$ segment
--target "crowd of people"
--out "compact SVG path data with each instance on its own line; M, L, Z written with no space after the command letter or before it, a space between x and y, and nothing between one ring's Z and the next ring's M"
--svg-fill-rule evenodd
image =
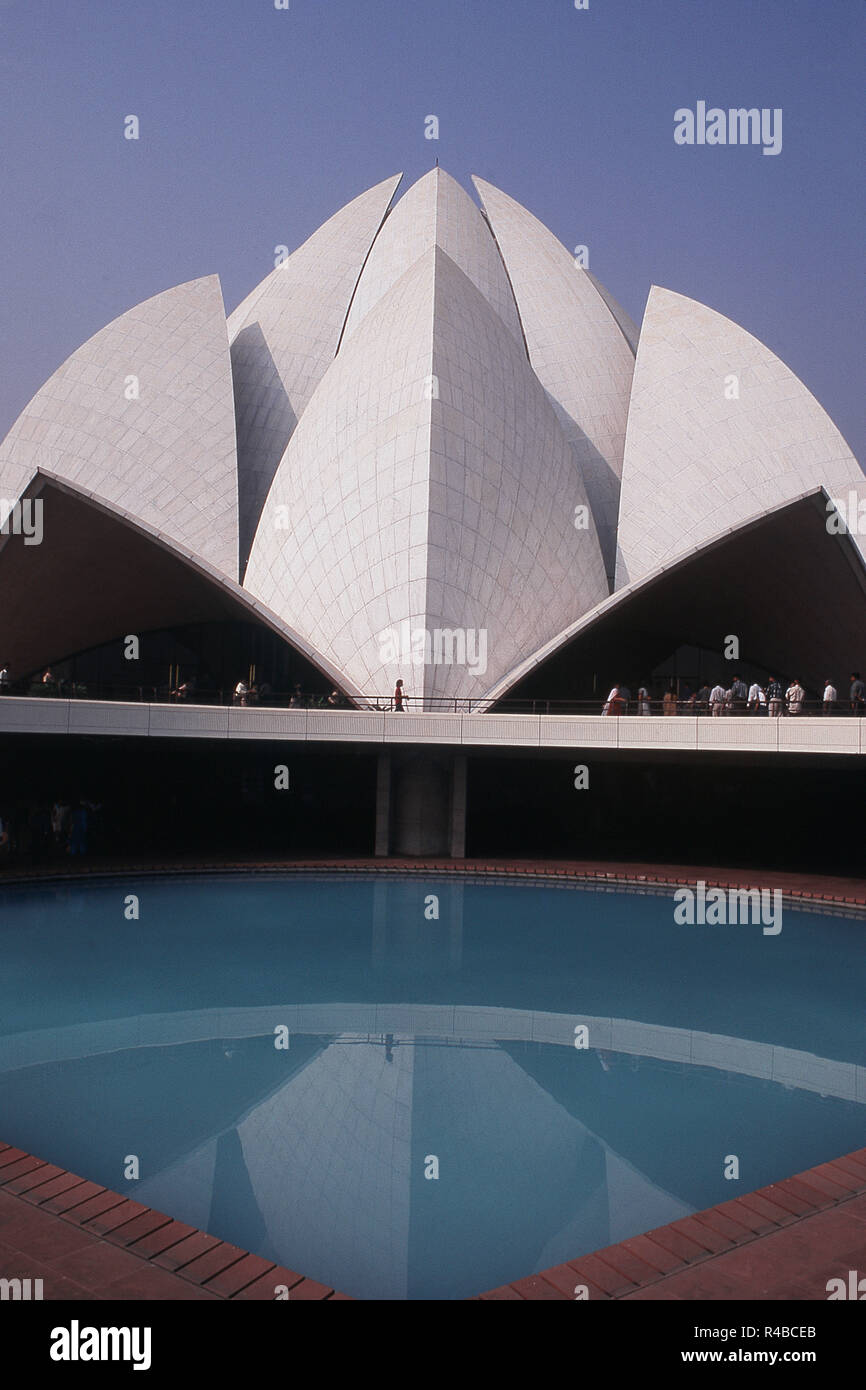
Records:
M55 674L49 666L41 676L32 678L32 684L42 686L46 692L58 693L63 683ZM12 671L8 662L4 662L0 668L0 694L11 694L13 689L13 680Z
M846 713L866 716L866 685L858 672L851 673L847 698L842 700L831 678L824 680L820 699L810 702L798 676L786 686L771 674L763 685L757 678L748 684L735 672L729 686L717 681L712 687L706 682L693 690L684 682L679 690L672 683L660 697L651 693L647 683L638 686L635 697L627 684L618 681L611 689L601 711L606 716L629 714L695 715L724 716L736 715L797 716L806 712L808 706L824 715ZM336 688L327 695L305 693L300 684L296 684L288 701L288 708L347 708L350 703ZM274 697L271 684L241 678L232 689L232 703L243 707L270 703ZM196 678L190 677L169 690L170 698L180 701L194 700L197 687ZM402 679L397 681L388 709L404 713L407 699ZM58 692L61 684L49 666L37 682L48 692ZM13 684L9 666L5 662L0 668L0 695L11 693Z
M94 832L98 827L102 808L100 803L85 799L77 800L60 797L52 803L40 803L4 813L0 819L0 863L3 859L23 857L37 862L60 858L86 855Z
M807 705L806 691L796 676L786 688L773 674L769 676L764 686L756 679L749 685L735 672L728 687L717 681L712 687L705 682L695 691L685 684L680 692L672 684L665 692L661 700L652 697L646 684L639 687L634 701L630 689L621 682L612 687L601 714L611 716L633 713L643 716L658 713L665 715L709 715L714 717L743 715L798 716L805 712ZM837 689L830 678L825 679L818 708L825 717L846 711L857 716L866 713L866 685L857 671L851 673L847 704L840 701Z

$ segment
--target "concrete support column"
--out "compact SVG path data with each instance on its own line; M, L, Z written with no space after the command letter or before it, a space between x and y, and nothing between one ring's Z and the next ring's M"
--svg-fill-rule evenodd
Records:
M460 859L465 858L467 794L467 759L463 753L455 756L452 768L450 817L450 857Z
M406 749L395 752L392 758L380 755L377 789L376 855L390 853L407 856L448 856L462 859L465 855L466 803L466 755ZM390 834L386 827L386 807L390 801ZM382 769L385 762L392 763L391 777Z
M443 856L449 854L450 771L449 760L440 754L408 750L395 760L393 786L392 853L408 856Z
M390 852L391 790L391 755L383 753L378 756L377 767L374 855L377 857L387 857Z

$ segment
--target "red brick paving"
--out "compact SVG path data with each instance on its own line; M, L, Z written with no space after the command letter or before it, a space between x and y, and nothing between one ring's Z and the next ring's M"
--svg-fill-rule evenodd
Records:
M170 1270L176 1270L189 1263L219 1243L217 1238L200 1231L194 1231L189 1237L173 1245L159 1255L153 1257L155 1263Z
M153 1258L193 1233L195 1229L183 1223L172 1220L136 1242L136 1253L146 1258Z
M107 1233L105 1237L107 1241L124 1247L133 1244L144 1237L155 1233L171 1223L171 1219L156 1211L149 1210Z
M505 860L487 856L473 859L384 857L276 859L264 861L256 857L229 862L187 856L161 864L148 861L94 859L33 866L8 866L0 870L0 883L24 882L49 878L114 877L120 874L155 875L250 872L369 873L483 874L603 882L611 886L689 884L701 877L710 887L753 886L759 881L762 888L779 888L790 897L857 907L866 906L866 879L839 875L712 865L681 865L631 861L574 860Z
M289 1285L291 1301L346 1300L348 1296L204 1233L4 1144L0 1144L0 1278L43 1279L43 1299L81 1301L102 1300L275 1299L275 1286ZM24 1175L43 1171L48 1181L18 1191ZM57 1204L64 1201L75 1203L58 1212Z
M861 1150L771 1186L555 1268L482 1294L481 1300L573 1298L568 1288L569 1270L575 1283L586 1283L590 1298L636 1300L826 1300L828 1279L847 1276L848 1269L866 1270L866 1150ZM860 1182L859 1191L838 1187L836 1196L828 1194L824 1172L840 1168ZM781 1189L797 1188L799 1215L792 1215L787 1194L784 1207L772 1200ZM758 1208L766 1213L745 1224Z

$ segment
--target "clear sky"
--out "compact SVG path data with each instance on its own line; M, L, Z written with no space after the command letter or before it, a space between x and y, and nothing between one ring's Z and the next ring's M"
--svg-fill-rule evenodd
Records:
M344 203L393 172L405 171L404 190L435 161L467 186L472 172L495 182L541 218L568 247L589 246L589 266L639 323L652 282L698 298L752 331L794 369L833 417L862 463L866 463L863 375L864 93L866 10L861 0L592 0L583 12L570 0L293 0L284 12L270 0L0 0L0 438L45 378L80 344L125 309L179 282L218 271L229 311L272 268L275 245L295 247ZM704 101L710 106L783 108L783 152L767 157L758 146L686 147L674 143L674 110ZM124 117L140 117L140 140L123 139ZM425 116L439 116L440 140L424 139Z

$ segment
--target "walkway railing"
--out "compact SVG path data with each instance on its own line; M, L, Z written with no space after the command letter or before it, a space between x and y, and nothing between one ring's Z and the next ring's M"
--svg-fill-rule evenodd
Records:
M177 703L204 706L246 706L346 711L351 709L391 713L398 710L392 694L365 694L357 697L335 696L320 692L273 691L265 687L238 694L234 689L194 687L185 691L144 684L87 684L59 679L46 684L40 681L0 687L0 695L156 704ZM605 714L605 697L579 700L534 697L501 699L491 704L490 700L467 697L406 696L402 700L403 712L522 714L589 717ZM666 707L662 696L640 703L635 699L625 700L616 712L607 711L609 716L713 716L707 703L694 699L680 700L672 707ZM789 708L783 699L778 716L866 716L866 706L853 707L846 697L826 708L820 699L812 698L802 701L798 709ZM739 715L754 718L771 718L767 704L754 709L743 706L724 708L720 717Z

